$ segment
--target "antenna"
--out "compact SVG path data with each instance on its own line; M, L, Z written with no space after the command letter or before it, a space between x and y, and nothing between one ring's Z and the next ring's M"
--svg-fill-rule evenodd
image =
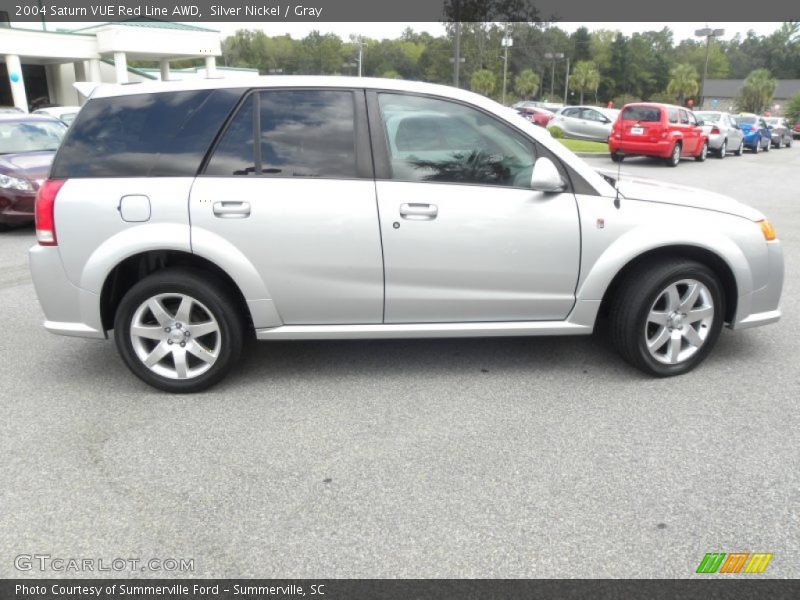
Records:
M620 209L620 196L619 185L621 177L621 168L623 160L625 155L621 153L618 153L618 169L615 187L616 193L614 203L615 208Z

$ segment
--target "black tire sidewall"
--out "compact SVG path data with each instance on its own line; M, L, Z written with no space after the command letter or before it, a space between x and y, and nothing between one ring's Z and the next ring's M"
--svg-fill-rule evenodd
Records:
M634 344L637 361L650 373L660 376L671 376L686 373L703 361L713 348L722 329L725 308L723 290L718 280L709 269L698 263L687 263L683 266L675 265L673 269L665 270L663 276L648 284L648 290L639 304L634 310L633 325L627 343ZM714 317L710 331L703 345L691 358L677 365L665 365L651 356L647 348L644 330L648 313L660 293L671 283L682 279L694 279L703 283L710 291L714 304Z
M116 311L114 336L117 348L123 360L132 372L144 382L160 390L175 393L190 393L202 391L219 382L230 370L240 357L243 341L243 331L242 318L233 301L219 283L205 275L182 269L168 269L153 274L138 282L125 294ZM161 293L177 293L189 295L207 307L219 324L222 339L219 357L208 371L197 377L185 380L170 379L150 371L141 361L134 351L130 338L130 325L134 312L148 298Z

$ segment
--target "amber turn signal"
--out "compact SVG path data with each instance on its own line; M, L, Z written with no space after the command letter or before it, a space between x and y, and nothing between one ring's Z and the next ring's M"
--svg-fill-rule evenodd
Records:
M777 237L775 230L767 220L761 220L757 222L760 227L765 240L770 241L775 240Z

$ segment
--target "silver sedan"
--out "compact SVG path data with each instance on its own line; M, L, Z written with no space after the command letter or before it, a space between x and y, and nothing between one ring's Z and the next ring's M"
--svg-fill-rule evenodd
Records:
M699 111L694 113L698 120L702 122L703 131L708 137L709 151L714 153L718 158L724 158L729 151L740 157L744 151L744 136L734 117L730 113L719 111Z
M588 106L569 106L559 110L547 126L549 130L556 127L563 132L564 137L602 142L606 142L610 134L612 125L619 113L619 109L612 109Z

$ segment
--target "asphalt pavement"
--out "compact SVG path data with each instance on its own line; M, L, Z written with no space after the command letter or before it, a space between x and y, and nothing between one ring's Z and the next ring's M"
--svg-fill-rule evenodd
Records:
M624 364L602 337L401 341L277 342L259 344L243 366L210 393L174 397L153 390L129 374L109 342L48 335L26 268L26 250L35 240L30 228L0 235L0 577L118 575L225 577L691 577L706 552L762 551L775 554L763 577L800 577L800 330L797 265L800 260L800 143L795 148L697 163L686 159L674 170L648 159L626 159L621 172L689 184L728 194L767 213L783 242L787 268L780 323L738 332L724 330L712 356L698 370L677 379L651 379ZM194 572L64 572L15 569L15 557L37 554L60 558L194 559ZM589 162L615 169L607 157Z

